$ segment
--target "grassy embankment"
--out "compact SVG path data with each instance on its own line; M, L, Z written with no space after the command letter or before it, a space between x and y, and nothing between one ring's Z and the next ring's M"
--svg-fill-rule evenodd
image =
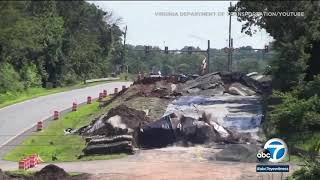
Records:
M4 159L11 161L18 161L27 156L35 153L40 155L41 158L46 162L76 161L88 160L109 159L120 158L126 156L125 154L120 154L97 156L89 156L78 159L78 157L85 146L85 141L80 136L76 135L64 135L63 129L71 127L70 128L76 129L85 125L89 124L93 118L106 111L112 107L110 105L103 109L98 109L98 102L94 102L89 105L85 105L81 107L75 112L71 112L67 114L60 119L52 122L44 130L39 132L35 132L24 141L21 145L16 147L12 151L5 155ZM53 161L52 156L56 156L57 159Z

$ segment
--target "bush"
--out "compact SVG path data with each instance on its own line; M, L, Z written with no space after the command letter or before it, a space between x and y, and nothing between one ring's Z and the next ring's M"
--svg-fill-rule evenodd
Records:
M20 81L20 77L18 73L14 70L13 66L8 63L0 63L0 93L12 92L16 91L20 91L23 89L23 85Z
M79 82L79 79L77 75L73 70L69 70L69 71L65 73L62 77L61 84L63 86L69 85L73 85Z
M275 105L268 116L268 126L274 127L276 131L274 135L278 135L285 136L288 138L296 136L301 138L308 133L306 132L312 132L316 131L320 129L320 96L315 95L307 99L300 99L290 93L276 93L272 96L280 97L282 100L282 104Z
M303 167L299 170L295 171L291 177L288 179L293 180L319 180L320 178L320 160L318 159L309 159L305 161L305 166Z
M32 64L28 64L30 65L24 65L21 70L21 78L23 82L24 88L27 89L31 87L37 87L41 85L41 77L37 70L37 69L36 65Z
M300 93L300 97L303 98L310 97L314 95L320 95L320 75L316 75L318 76L315 76L313 80L306 83L304 87L303 85L302 91Z

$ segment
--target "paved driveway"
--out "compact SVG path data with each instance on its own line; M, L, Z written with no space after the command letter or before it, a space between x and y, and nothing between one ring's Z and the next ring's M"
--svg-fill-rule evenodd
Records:
M59 93L40 97L16 104L9 106L0 109L0 147L4 144L12 139L19 134L26 130L31 128L37 121L46 119L53 115L54 110L61 111L67 109L71 107L73 102L81 103L86 102L87 96L91 96L93 98L97 98L100 91L101 93L104 89L108 91L108 93L113 93L115 87L117 87L120 91L123 84L128 87L132 82L110 82L112 83L107 83L89 87Z

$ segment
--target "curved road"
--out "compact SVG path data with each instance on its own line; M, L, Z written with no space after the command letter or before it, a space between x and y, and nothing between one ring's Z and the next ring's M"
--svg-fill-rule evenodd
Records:
M128 87L132 82L110 82L112 83L107 83L64 92L54 94L40 97L22 102L17 104L11 105L0 109L0 148L19 134L29 129L34 126L37 121L42 120L48 119L52 115L54 110L61 111L67 109L71 107L73 102L77 102L78 104L86 102L87 96L91 96L93 98L97 98L100 92L107 89L108 93L113 93L115 87L121 89L122 85L126 85Z

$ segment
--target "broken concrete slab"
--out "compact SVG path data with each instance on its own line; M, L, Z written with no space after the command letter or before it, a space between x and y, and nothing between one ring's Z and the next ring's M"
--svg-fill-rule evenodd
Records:
M257 93L246 86L243 85L239 83L233 83L229 86L228 91L228 93L235 95L246 96L251 96L256 94Z
M87 144L88 146L92 145L103 144L108 144L118 142L124 141L128 141L128 142L132 141L133 137L132 135L118 135L120 136L108 137L104 137L91 139Z
M131 141L119 141L121 142L117 142L105 144L99 144L87 145L83 150L84 155L104 154L123 153L127 153L132 154L133 152L133 147Z
M195 119L199 119L203 118L203 113L207 119L207 123L211 125L218 133L220 137L226 138L233 133L230 133L236 131L243 133L251 133L253 137L257 138L258 127L260 126L263 117L262 114L262 107L260 103L260 98L256 96L237 96L233 95L229 96L221 96L210 97L194 96L183 96L175 100L170 104L168 106L165 115L173 114L182 114L187 117L191 117Z

